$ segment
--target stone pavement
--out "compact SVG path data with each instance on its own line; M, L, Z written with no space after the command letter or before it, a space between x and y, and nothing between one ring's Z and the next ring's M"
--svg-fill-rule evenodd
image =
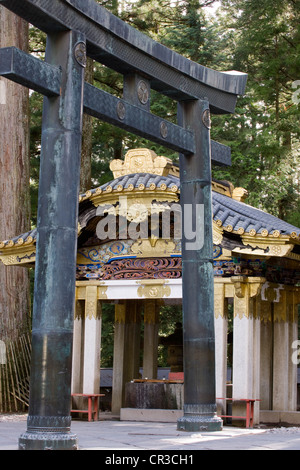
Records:
M79 450L102 450L102 458L109 459L116 458L123 455L122 451L126 451L125 456L138 455L142 458L144 450L149 459L152 455L152 464L159 454L167 457L175 453L174 461L187 452L197 458L197 450L300 450L300 427L295 427L264 429L260 428L254 429L249 429L225 426L222 431L214 433L201 432L197 433L177 431L175 423L160 423L130 422L114 420L103 420L96 422L73 420L71 430L78 436ZM19 437L26 429L26 415L0 415L0 450L17 450ZM131 461L133 467L137 466Z

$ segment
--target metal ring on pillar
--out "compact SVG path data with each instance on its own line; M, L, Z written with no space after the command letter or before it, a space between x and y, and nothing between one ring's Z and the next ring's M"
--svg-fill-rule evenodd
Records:
M168 127L166 123L167 122L162 121L160 125L160 132L161 136L165 139L167 137L168 133Z
M126 112L125 106L123 102L122 101L118 101L117 106L117 113L118 117L120 120L124 120Z
M211 129L211 122L210 111L208 107L203 113L202 116L202 121L204 125L207 129Z
M81 41L77 43L74 48L74 55L76 60L78 64L84 68L86 67L87 61L86 48L86 44L82 41Z
M149 92L147 84L144 80L140 80L137 86L137 93L139 100L143 105L147 104L147 103L149 99Z

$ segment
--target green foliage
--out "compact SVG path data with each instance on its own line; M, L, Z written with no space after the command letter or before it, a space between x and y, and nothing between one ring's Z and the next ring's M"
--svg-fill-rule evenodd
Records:
M102 303L102 325L101 352L101 367L106 368L104 367L113 368L114 331L115 307L114 304L110 304ZM182 323L182 314L181 307L177 306L164 306L160 308L159 319L159 336L164 337L171 335L174 331L176 322ZM167 360L167 349L164 345L159 345L158 352L158 363L159 367L168 367ZM144 335L143 326L143 320L141 323L141 352L143 349L143 339ZM142 365L142 357L141 359L141 367Z
M43 96L35 92L31 92L30 95L30 169L30 185L32 226L36 227L39 175L40 159L41 137L42 115ZM46 34L32 26L29 27L29 52L40 59L44 59L46 44Z
M103 328L102 326L101 349L101 367L105 368L105 366L109 368L113 366L113 361L114 339L114 329L115 309L113 304L109 304L103 303L102 306L102 322Z
M205 65L213 65L213 52L216 47L217 37L213 35L213 28L208 23L203 12L202 6L213 3L215 0L207 0L201 3L197 0L172 2L168 0L139 0L135 2L123 2L119 4L109 2L97 1L102 5L109 9L135 28L148 35L165 45L190 58ZM122 158L129 148L146 147L152 149L159 155L164 155L178 162L178 155L172 151L154 143L116 128L108 124L96 121L93 128L92 183L94 187L110 180L112 176L109 170L109 162L114 158ZM95 63L94 72L95 85L104 90L122 98L123 84L123 77L101 65ZM151 91L151 113L166 118L172 122L177 123L177 103L158 93Z
M237 186L242 186L250 191L248 202L290 222L299 222L299 155L300 141L299 108L293 100L293 84L300 76L299 47L300 49L299 3L290 0L274 1L270 8L270 2L265 0L222 0L224 9L219 20L219 27L222 31L222 42L225 50L232 51L227 67L249 73L246 96L238 101L238 106L234 116L215 118L212 134L231 146L233 155L233 164L231 169L223 171L214 168L214 177L227 179Z
M183 319L182 318L182 310L181 306L175 306L177 305L171 306L166 305L161 307L159 314L159 337L167 337L173 334L175 330L176 323L182 323ZM158 352L158 367L168 367L167 357L168 355L167 347L159 343Z
M36 226L38 192L39 176L40 158L41 136L42 108L43 99L41 95L37 93L32 93L30 97L30 111L31 109L30 118L30 184L31 204L31 208L32 226Z

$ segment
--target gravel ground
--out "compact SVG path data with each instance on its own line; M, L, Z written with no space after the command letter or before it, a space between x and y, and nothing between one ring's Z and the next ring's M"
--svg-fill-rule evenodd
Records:
M27 419L28 414L26 413L22 413L12 414L9 413L5 414L0 414L0 422L15 422L26 421Z
M283 433L295 434L300 432L300 428L298 427L277 427L279 428L274 428L268 429L268 432L280 434Z

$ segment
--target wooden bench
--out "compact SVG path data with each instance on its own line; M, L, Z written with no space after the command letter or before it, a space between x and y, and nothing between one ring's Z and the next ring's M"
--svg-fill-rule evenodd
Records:
M91 420L98 421L99 407L99 398L105 396L104 394L90 394L78 393L74 393L73 392L72 397L83 397L88 398L88 410L83 410L71 409L71 413L87 413L88 415L88 419L89 423Z
M245 402L246 404L246 416L226 415L218 415L219 417L224 418L228 418L245 420L246 422L246 428L253 428L254 409L254 405L256 401L261 401L257 399L246 399L226 398L217 398L217 400L224 400L228 401Z

